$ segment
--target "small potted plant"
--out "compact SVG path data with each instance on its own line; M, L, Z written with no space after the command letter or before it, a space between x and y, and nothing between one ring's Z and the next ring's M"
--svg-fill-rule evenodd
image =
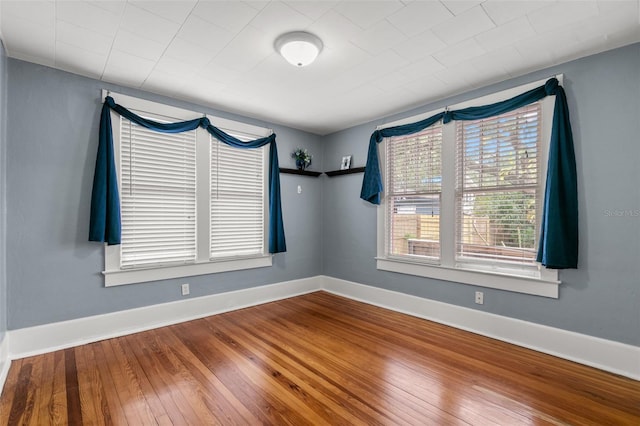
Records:
M296 150L290 156L295 159L296 166L298 170L303 170L312 164L312 157L310 153L305 149L300 148L296 148Z

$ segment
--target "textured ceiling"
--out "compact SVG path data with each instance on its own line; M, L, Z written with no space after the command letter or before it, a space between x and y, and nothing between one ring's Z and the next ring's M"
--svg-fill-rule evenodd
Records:
M308 1L0 1L0 32L9 56L106 81L182 99L319 134L326 134L444 97L580 57L640 41L640 0L565 1L467 0ZM302 69L291 66L273 50L273 42L278 35L293 30L306 30L319 36L326 46L315 63Z

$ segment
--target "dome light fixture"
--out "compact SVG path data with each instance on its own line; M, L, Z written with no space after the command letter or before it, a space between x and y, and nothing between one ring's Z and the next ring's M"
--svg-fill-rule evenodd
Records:
M280 53L288 62L297 67L303 67L312 63L320 53L323 47L322 41L316 36L310 33L302 31L296 31L283 34L276 39L274 44L276 51Z

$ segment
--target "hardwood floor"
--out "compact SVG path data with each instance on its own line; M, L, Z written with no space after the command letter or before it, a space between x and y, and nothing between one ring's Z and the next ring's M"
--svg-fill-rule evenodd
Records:
M185 425L323 424L502 425L640 425L640 382L632 380L477 335L320 292L154 330L13 361L0 402L0 424L44 425L48 424Z

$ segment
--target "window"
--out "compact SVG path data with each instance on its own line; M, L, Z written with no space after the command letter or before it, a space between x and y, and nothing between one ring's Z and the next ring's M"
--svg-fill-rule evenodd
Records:
M439 224L442 175L441 153L442 143L442 125L434 125L417 134L392 138L387 145L387 192L386 202L388 223L387 227L386 252L391 256L404 256L436 261L440 259L440 228Z
M268 214L265 203L267 191L267 147L246 150L233 148L217 140L203 129L174 134L159 133L140 126L112 112L114 141L121 202L122 239L120 245L107 246L105 253L105 282L108 286L267 266L271 266L271 258L266 249ZM173 122L198 118L201 114L120 95L112 95L117 102L126 106L138 115L160 122ZM249 140L268 135L270 130L210 116L212 123L240 140Z
M196 162L195 157L196 131L174 134L169 134L154 132L125 119L121 119L120 134L121 242L120 268L124 269L160 265L193 263L196 259ZM159 117L139 111L134 111L146 118L166 122Z
M513 266L533 266L535 262L539 224L539 209L543 196L538 161L538 151L542 143L540 130L541 118L540 101L499 116L475 121L456 121L456 164L456 257L458 261L480 264L485 261Z
M384 199L378 211L378 269L552 297L557 297L557 273L535 263L544 190L548 146L553 110L553 97L548 98L502 115L474 121L453 121L445 125L440 122L416 134L384 139L379 149L384 166ZM537 82L529 85L450 107L456 109L501 101L541 84ZM382 126L387 127L417 121L434 113L433 112Z
M264 219L265 207L265 166L264 149L238 150L218 141L210 136L211 141L210 228L210 258L221 258L236 256L258 255L264 253L265 239L265 223ZM248 140L256 138L235 134L236 139ZM238 164L243 165L238 169Z

